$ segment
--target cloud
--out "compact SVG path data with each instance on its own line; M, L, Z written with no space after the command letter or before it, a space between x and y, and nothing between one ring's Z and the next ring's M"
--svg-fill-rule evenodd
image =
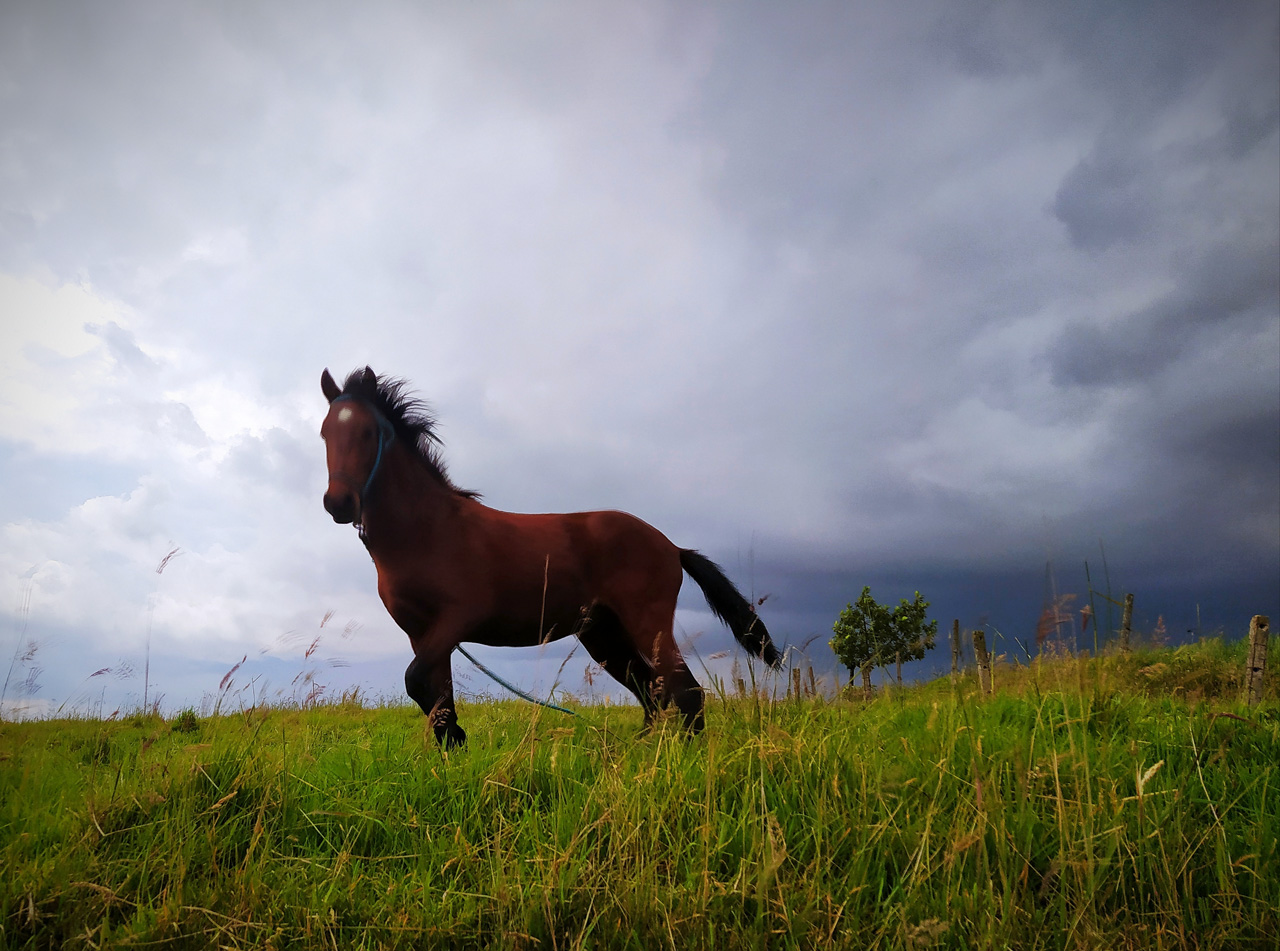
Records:
M344 579L340 565L315 558L327 528L318 504L323 485L318 442L308 422L288 416L289 431L270 424L279 411L227 388L227 381L182 381L182 353L149 355L121 322L129 313L86 287L49 288L37 282L7 279L0 287L23 320L10 325L0 439L57 482L77 484L82 500L61 511L33 518L34 505L0 527L0 595L6 604L23 602L36 630L89 631L116 650L138 652L150 637L156 650L217 662L238 650L252 650L291 629L314 627L334 597L370 617L381 613L367 570ZM375 626L361 648L369 655L390 649ZM56 484L28 482L25 490L41 502L57 492ZM182 556L157 572L163 554L180 547ZM95 484L119 486L123 475L129 488L95 494Z
M0 598L18 598L22 573L38 565L32 617L65 632L80 626L135 650L151 617L156 646L211 664L314 627L329 608L363 623L360 651L403 657L406 644L379 604L364 549L324 515L318 372L366 365L406 378L436 406L452 476L501 508L535 511L622 507L759 580L783 623L812 627L873 575L889 586L924 576L959 600L999 600L1028 565L1038 578L1047 544L1075 558L1103 536L1134 565L1219 578L1276 567L1280 491L1269 474L1276 453L1280 117L1274 5L1242 3L1209 17L1196 4L1106 6L819 4L799 13L766 5L569 4L472 9L375 2L357 12L128 5L66 13L22 2L0 12L0 465L14 491L0 503ZM156 562L175 545L187 552L157 577Z
M1060 339L1050 350L1055 382L1062 386L1131 384L1150 377L1185 353L1231 337L1255 335L1271 323L1280 294L1280 278L1274 263L1280 256L1280 237L1273 231L1253 232L1245 225L1231 240L1191 252L1190 259L1177 275L1169 275L1173 287L1134 311L1105 316L1104 320L1076 321L1066 327Z
M1067 226L1074 245L1087 249L1104 249L1120 241L1129 241L1148 236L1155 223L1154 208L1158 203L1159 184L1148 171L1134 166L1127 156L1109 156L1083 160L1065 178L1054 199L1054 214Z

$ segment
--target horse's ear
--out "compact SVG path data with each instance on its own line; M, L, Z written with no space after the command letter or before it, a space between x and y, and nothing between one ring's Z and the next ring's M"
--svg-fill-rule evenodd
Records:
M321 385L322 391L327 400L331 403L341 394L341 390L336 383L326 367L321 375Z
M376 388L377 384L377 377L374 371L368 365L364 369L361 382L365 387L372 388Z

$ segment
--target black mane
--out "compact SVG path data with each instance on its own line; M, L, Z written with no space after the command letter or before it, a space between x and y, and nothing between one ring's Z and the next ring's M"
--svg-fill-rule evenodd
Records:
M349 373L343 385L342 395L358 398L370 404L388 420L396 435L443 485L458 495L470 499L481 498L478 492L457 487L449 478L446 467L438 451L440 440L435 431L437 420L426 402L407 393L408 385L406 381L376 374L372 385L366 382L364 368Z

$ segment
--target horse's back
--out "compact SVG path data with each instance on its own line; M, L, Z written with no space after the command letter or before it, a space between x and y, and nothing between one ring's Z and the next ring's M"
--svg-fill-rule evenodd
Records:
M621 511L609 510L568 513L520 514L487 509L488 533L503 562L520 559L523 569L535 568L540 582L545 571L550 578L558 575L566 581L580 584L588 600L612 601L617 597L631 597L638 588L670 590L672 598L679 589L682 575L679 559L680 549L656 528L636 516Z
M672 612L683 576L680 560L680 549L660 531L638 517L625 512L610 510L575 514L588 538L583 547L591 552L591 573L605 602L631 600L638 598L656 598L664 602L669 601Z

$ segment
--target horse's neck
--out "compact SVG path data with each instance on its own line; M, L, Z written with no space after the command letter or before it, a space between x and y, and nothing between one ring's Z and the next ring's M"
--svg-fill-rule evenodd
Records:
M422 465L401 451L396 451L388 456L384 474L373 487L373 494L366 508L364 531L366 542L371 547L420 545L445 531L458 509L456 494L436 478Z

